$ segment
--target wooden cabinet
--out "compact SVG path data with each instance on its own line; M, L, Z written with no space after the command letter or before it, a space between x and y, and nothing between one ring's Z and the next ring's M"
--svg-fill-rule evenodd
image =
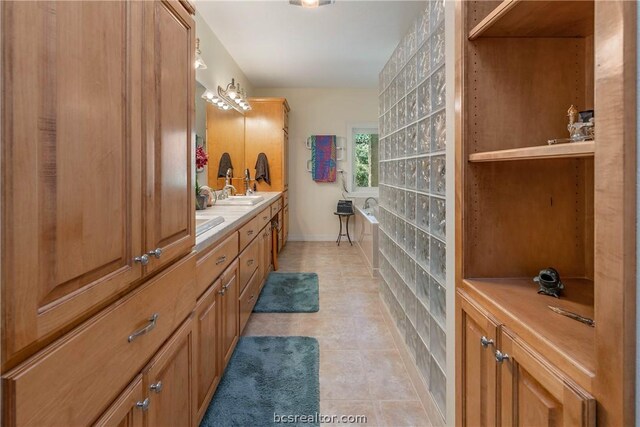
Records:
M223 364L226 366L232 354L239 337L239 306L238 302L239 294L239 264L236 260L222 276L221 281L222 284L221 289L222 294L221 303L221 341L222 339L221 348Z
M568 426L595 426L595 404L594 398L501 323L483 309L475 302L458 292L457 297L458 312L457 335L457 387L460 396L456 402L458 415L457 426Z
M459 410L458 426L497 426L496 414L497 408L497 366L495 361L494 354L498 340L498 326L497 322L475 305L465 298L458 295L459 319L458 328L456 332L457 338L459 359L457 377L457 386L461 396L456 400Z
M499 366L500 386L500 417L501 425L522 426L564 426L568 427L579 426L595 426L595 400L562 374L550 365L538 354L510 333L507 328L503 328L500 340L500 349L496 354L496 362Z
M90 312L125 289L142 275L142 268L133 258L142 254L141 167L141 48L142 3L134 2L5 2L2 6L2 33L4 57L2 87L4 111L12 113L2 116L2 206L2 247L3 327L2 364L4 368L31 352L29 346Z
M195 243L195 209L192 170L194 123L194 103L195 75L193 68L195 45L195 25L193 19L177 0L145 2L144 45L145 70L144 81L145 105L144 129L145 161L144 209L146 234L144 250L150 254L150 261L146 269L154 270L181 255L189 252Z
M135 379L120 395L110 407L94 424L95 427L143 427L143 412L147 410L150 400L145 396L141 374L135 378Z
M195 386L193 344L193 319L191 316L163 347L149 364L143 374L143 383L150 400L146 415L147 415L147 426L195 426Z
M289 107L285 98L249 98L252 110L245 112L245 164L254 172L251 176L255 176L255 166L258 154L262 152L266 154L269 164L271 184L261 181L257 182L257 191L285 191L288 187L287 165L288 147L288 117Z
M239 331L241 334L248 321L259 295L261 288L261 278L258 271L255 271L248 284L242 293L239 299Z
M283 226L282 224L283 232L282 245L285 246L288 239L289 227L289 207L290 206L286 205L283 209Z
M239 293L242 293L256 270L260 268L261 261L260 256L261 251L260 250L261 239L255 238L239 256ZM256 230L256 236L260 235Z
M238 248L239 242L238 233L234 232L221 243L208 252L203 255L199 254L199 258L196 265L197 295L204 293L210 286L233 261L238 256Z
M202 418L219 382L223 368L222 361L224 356L221 351L222 347L221 336L221 327L222 285L219 279L208 289L198 302L195 317L195 327L197 366L195 371L197 384L197 417L198 423Z

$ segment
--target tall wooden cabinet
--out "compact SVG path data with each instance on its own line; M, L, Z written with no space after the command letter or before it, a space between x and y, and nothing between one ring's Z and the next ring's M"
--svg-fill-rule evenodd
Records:
M289 106L285 98L249 98L252 110L245 112L245 166L251 170L254 177L257 158L259 153L265 153L268 159L269 164L271 184L261 181L257 182L257 191L284 191L288 189L288 175L287 171L288 163L288 122Z
M178 1L154 1L145 3L144 42L144 72L145 116L143 120L145 149L144 164L145 190L144 205L145 240L144 249L151 259L147 267L149 271L157 269L174 259L189 252L195 243L195 211L184 206L194 206L192 151L194 132L194 102L195 76L192 59L195 48L195 25L193 19Z
M195 305L195 258L189 256L195 243L192 167L195 25L187 2L161 0L156 1L80 2L31 2L7 1L0 4L2 51L1 181L2 201L2 416L5 425L82 425L96 422L103 425L139 425L149 414L141 405L149 395L141 370L183 322ZM166 383L177 386L162 396L163 406L182 405L186 361L181 349L172 360L158 360ZM193 415L182 419L192 424Z
M636 64L636 3L621 1L464 1L456 3L456 180L456 424L461 426L490 425L591 425L614 426L634 424L635 326L635 282ZM595 141L548 145L546 140L567 137L568 107L595 111ZM540 294L533 277L550 265L558 270L566 287L558 299ZM553 305L595 320L595 328L549 310Z

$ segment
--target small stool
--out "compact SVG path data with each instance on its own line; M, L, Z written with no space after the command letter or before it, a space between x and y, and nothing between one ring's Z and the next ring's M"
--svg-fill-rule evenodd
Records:
M354 213L346 213L334 212L334 215L338 215L340 223L340 228L337 240L336 241L337 245L340 246L341 237L345 235L348 239L352 247L354 245L353 244L350 238L349 232L349 228L348 226L350 217L354 215ZM343 234L342 221L343 218L346 218L346 234Z

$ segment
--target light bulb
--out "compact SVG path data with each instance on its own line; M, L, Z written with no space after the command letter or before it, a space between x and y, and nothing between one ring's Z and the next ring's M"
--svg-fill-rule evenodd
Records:
M235 101L237 104L242 105L242 104L244 101L240 98L236 98Z
M237 93L233 90L229 91L227 95L233 100L234 99L237 97Z
M247 109L248 111L249 107L247 104L243 104L245 105L242 105L242 109L246 111Z
M208 100L206 101L211 101L214 97L213 93L211 91L207 90L202 94L202 98Z
M218 107L222 107L226 104L222 101L218 101L217 103Z
M222 108L224 109L222 110L228 110L230 107L229 106L225 104Z
M319 0L301 0L301 3L303 7L310 8L314 8L319 6Z
M202 58L198 55L195 60L194 64L194 68L197 69L207 69L207 65L204 62Z

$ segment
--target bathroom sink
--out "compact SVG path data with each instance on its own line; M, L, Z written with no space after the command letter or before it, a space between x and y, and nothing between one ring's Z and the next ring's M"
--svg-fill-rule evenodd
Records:
M216 216L211 218L196 218L196 236L197 236L224 222L224 218L221 216Z
M216 205L224 206L228 205L239 206L252 206L264 200L264 196L231 196L227 198L216 201Z

